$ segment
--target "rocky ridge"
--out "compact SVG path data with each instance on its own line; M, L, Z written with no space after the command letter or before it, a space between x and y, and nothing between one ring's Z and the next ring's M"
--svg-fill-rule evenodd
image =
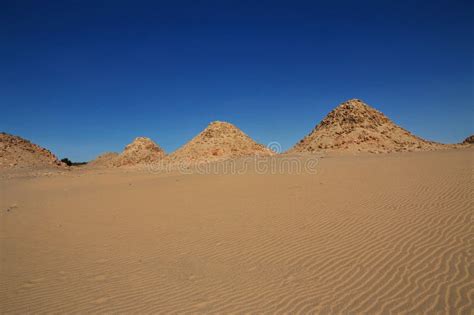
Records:
M50 151L23 138L5 133L1 132L0 135L0 169L27 168L66 168L67 166L63 163L52 153Z

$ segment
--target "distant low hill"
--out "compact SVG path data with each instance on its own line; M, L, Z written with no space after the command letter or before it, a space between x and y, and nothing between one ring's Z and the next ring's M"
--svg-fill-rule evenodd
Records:
M114 152L105 152L97 157L97 158L91 161L86 164L90 167L111 167L114 165L114 161L116 160L119 155L118 153Z

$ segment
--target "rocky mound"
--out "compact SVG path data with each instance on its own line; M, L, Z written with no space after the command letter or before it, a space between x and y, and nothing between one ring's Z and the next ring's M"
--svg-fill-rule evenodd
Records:
M217 161L240 157L257 155L264 156L268 156L274 154L271 150L262 145L257 143L242 131L230 123L224 122L216 121L209 124L205 130L204 130L189 142L169 156L167 159L169 163L195 164Z
M100 155L95 159L89 162L87 165L93 167L110 167L114 166L114 161L118 158L119 154L115 152L107 152Z
M443 147L443 145L438 143L427 141L412 134L408 131L395 124L381 112L369 106L360 100L352 99L341 104L328 114L315 128L312 132L293 147L289 152L343 151L366 152L377 153L390 152L431 150Z
M30 142L23 138L5 133L0 133L0 169L21 168L33 168L66 167L66 165L58 160L57 157L48 150Z
M118 167L123 166L132 166L140 164L150 164L158 162L165 156L165 152L154 142L150 139L145 137L137 137L134 141L125 147L124 151L113 160L113 165Z
M468 137L461 143L464 144L474 144L474 135L472 135Z

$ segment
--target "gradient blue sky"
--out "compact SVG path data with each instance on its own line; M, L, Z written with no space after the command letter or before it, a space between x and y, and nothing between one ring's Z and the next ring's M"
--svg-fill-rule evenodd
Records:
M423 137L442 142L458 142L474 131L473 74L474 15L472 1L211 1L2 1L0 5L0 130L24 137L51 150L60 157L68 157L76 161L88 160L105 151L119 151L136 136L149 136L169 153L184 144L214 120L224 120L235 124L260 143L279 141L285 150L304 136L335 106L349 98L359 98L382 111L398 124Z

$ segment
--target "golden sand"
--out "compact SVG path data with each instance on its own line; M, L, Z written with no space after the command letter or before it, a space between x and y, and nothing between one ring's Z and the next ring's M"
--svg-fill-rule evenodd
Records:
M0 313L94 312L257 313L341 313L470 314L474 306L473 149L379 155L327 157L320 161L316 174L258 174L251 170L242 175L157 174L140 171L88 170L38 177L20 177L0 180L0 247L1 253L0 284Z

